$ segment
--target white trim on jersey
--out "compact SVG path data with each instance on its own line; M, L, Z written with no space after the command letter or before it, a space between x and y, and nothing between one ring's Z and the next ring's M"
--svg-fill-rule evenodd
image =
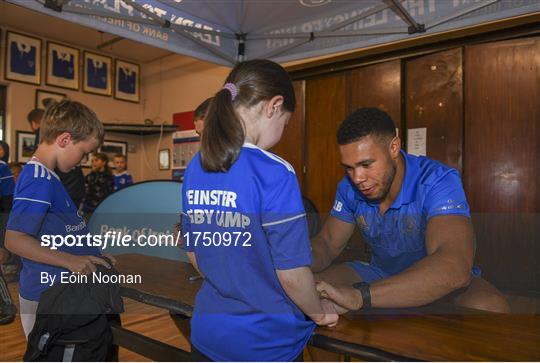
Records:
M17 197L13 199L16 200L24 200L28 201L37 202L45 204L51 205L51 203L46 201L35 199L21 197Z
M285 160L280 157L261 148L255 145L248 142L243 143L243 147L245 147L253 149L257 149L261 151L264 154L271 159L280 163L285 166L288 170L294 174L295 174L295 171L291 164L289 163Z
M125 171L123 171L122 173L116 174L115 172L114 176L116 176L129 175L126 169Z
M9 175L11 176L0 177L0 180L11 178L13 178L13 175Z
M37 177L45 178L45 176L47 180L51 180L51 173L56 179L60 180L59 176L53 171L48 168L40 162L36 160L32 160L27 163L27 165L32 163L35 167L34 168L34 178L39 178ZM40 167L42 168L41 171L41 175L39 175L40 173Z
M306 213L303 213L292 217L281 220L265 223L261 225L264 227L266 227L284 223L292 221L303 217L306 216Z

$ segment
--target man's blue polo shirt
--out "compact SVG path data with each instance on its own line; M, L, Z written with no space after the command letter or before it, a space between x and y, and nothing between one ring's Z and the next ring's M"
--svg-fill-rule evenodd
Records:
M410 155L401 150L405 163L405 173L401 189L396 199L382 217L379 212L380 204L366 199L346 175L339 184L331 215L347 223L357 224L365 241L373 250L372 260L369 267L374 268L374 274L368 271L369 276L362 276L367 282L399 273L427 255L425 245L425 234L428 220L432 217L442 215L462 215L470 218L469 208L458 171L432 159Z

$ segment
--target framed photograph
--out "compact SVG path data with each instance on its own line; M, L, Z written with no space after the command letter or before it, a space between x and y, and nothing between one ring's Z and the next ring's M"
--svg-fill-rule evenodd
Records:
M140 100L140 69L138 64L137 64L115 59L115 75L114 96L116 99L138 103Z
M83 91L89 93L107 96L112 96L112 58L105 56L85 51L83 53Z
M108 156L109 160L108 166L113 169L115 168L114 161L114 155L121 154L125 156L127 162L127 153L128 143L123 141L105 140L99 150L99 152L104 153Z
M5 79L15 81L38 85L41 83L41 50L42 43L40 39L13 32L7 30L6 35L6 48L4 65L5 65L4 75Z
M16 152L17 161L23 163L29 162L31 158L34 153L35 149L35 134L31 132L21 131L16 131L16 138L17 136L16 144L17 154Z
M71 47L48 41L47 44L47 51L46 84L48 85L70 89L79 90L79 50Z
M168 149L163 149L159 151L159 170L169 170L170 168L170 150Z
M36 89L35 98L35 108L39 108L46 109L47 107L48 99L51 99L57 102L59 102L66 98L67 96L66 94L48 91L46 90Z

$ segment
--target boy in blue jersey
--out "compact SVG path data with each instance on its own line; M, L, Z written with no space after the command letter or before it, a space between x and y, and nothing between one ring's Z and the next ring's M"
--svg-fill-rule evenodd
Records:
M313 240L313 272L323 271L318 275L323 281L317 286L323 297L329 297L345 308L353 310L368 309L372 306L380 308L413 307L427 304L444 297L460 306L500 312L508 312L508 305L502 294L493 286L481 278L479 269L473 266L474 252L474 233L470 219L470 211L459 174L456 170L429 158L410 155L401 150L400 138L396 135L394 123L386 113L376 108L362 108L350 114L343 122L337 132L337 141L346 175L339 184L333 208L320 233ZM373 251L371 262L365 263L358 261L329 266L333 259L339 255L354 231L357 224L363 238Z
M114 156L115 171L113 176L114 186L114 191L117 191L125 187L133 184L133 180L131 174L128 173L126 169L127 167L127 163L125 155L118 154Z
M87 226L78 213L76 207L64 188L59 178L53 170L57 168L63 172L67 172L79 164L84 156L97 149L103 138L104 132L103 126L94 113L85 106L77 102L65 100L48 108L41 122L41 141L31 161L26 164L21 173L15 189L12 209L8 222L6 236L6 248L22 257L23 263L19 285L21 321L27 337L35 323L35 314L41 293L60 280L61 273L87 274L96 271L96 263L110 268L108 263L100 257L100 250L94 246L71 244L64 244L55 250L42 244L42 237L47 235L74 236L89 234Z
M182 195L182 233L187 254L191 262L205 279L197 295L191 325L192 356L194 361L290 361L302 359L303 350L311 336L316 324L330 326L337 324L337 315L333 305L319 298L310 268L311 260L307 223L297 180L293 169L287 162L266 150L278 142L285 126L295 107L294 89L286 71L276 63L263 60L253 60L238 64L228 76L224 88L215 95L206 116L200 151L191 161L185 172Z

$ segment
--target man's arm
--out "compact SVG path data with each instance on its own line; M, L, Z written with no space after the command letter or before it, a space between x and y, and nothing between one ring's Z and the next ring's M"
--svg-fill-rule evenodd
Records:
M470 282L470 275L474 257L474 232L469 218L456 215L434 216L428 221L426 233L426 246L427 256L401 273L373 283L371 287L372 306L380 308L415 307L430 303L457 289L467 286ZM340 305L351 310L358 310L362 305L362 299L357 289L347 286L332 286L324 282L317 286L322 295L330 298Z
M329 215L324 224L321 230L312 240L312 246L313 262L311 267L312 271L317 272L321 271L328 267L335 258L342 252L353 233L355 228L354 224L344 222L335 217Z

